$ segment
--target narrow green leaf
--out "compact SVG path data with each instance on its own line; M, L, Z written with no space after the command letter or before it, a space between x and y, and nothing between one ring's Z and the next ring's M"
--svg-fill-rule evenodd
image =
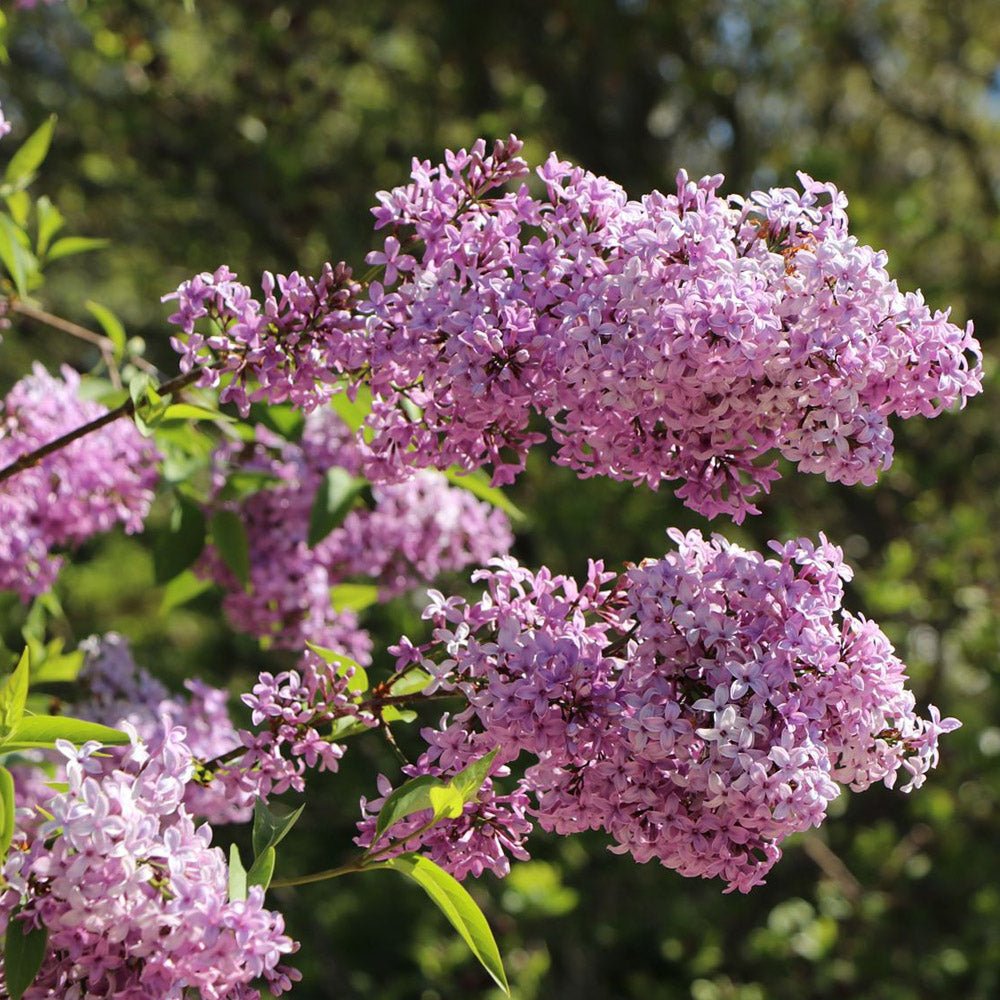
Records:
M485 917L473 899L458 881L427 858L411 854L405 854L375 866L400 872L420 885L457 931L483 967L508 996L510 991L499 950Z
M176 504L171 514L170 531L157 534L153 547L154 579L157 584L165 583L189 568L200 555L204 547L206 536L206 520L200 507L182 494L176 494Z
M248 876L240 857L238 846L234 842L230 847L229 862L228 897L230 901L241 901L247 899Z
M61 213L47 196L40 196L36 203L37 230L36 251L40 257L44 255L54 236L63 226L65 221Z
M387 723L398 721L405 723L413 722L418 716L416 711L408 709L402 709L392 705L387 705L382 707L380 712L382 720Z
M235 418L216 410L190 403L178 403L168 406L163 416L163 420L209 420L228 423L235 422Z
M16 919L16 911L8 923L4 946L4 958L6 990L12 1000L19 1000L35 980L45 955L48 933L46 928L31 928L23 921Z
M16 224L23 229L26 227L29 218L31 206L31 198L24 189L12 192L4 197L9 211Z
M20 296L27 295L29 278L37 272L37 261L21 242L22 232L8 215L0 213L0 261L8 272Z
M90 741L96 741L105 746L122 745L129 742L129 736L120 730L96 723L65 716L34 715L23 717L11 734L8 741L0 744L0 751L7 751L10 745L16 744L20 747L33 747L46 748L53 746L56 740L66 740L78 746Z
M6 768L0 767L0 864L5 860L13 837L15 818L15 796L13 778L10 772Z
M250 581L250 558L248 541L244 524L236 513L228 510L220 510L211 518L211 529L212 541L226 565L246 588Z
M336 611L352 610L358 612L362 611L378 602L379 591L377 586L370 584L344 583L331 588L330 593L332 607Z
M51 116L31 134L13 155L6 168L4 176L6 181L13 182L27 178L34 174L43 162L49 150L56 120L55 114Z
M269 847L256 857L247 874L247 886L259 885L266 891L273 876L276 860L276 852L273 847Z
M308 537L308 545L312 547L319 543L336 527L340 525L353 505L355 499L365 484L364 480L355 477L341 468L335 467L327 471L319 486L311 509Z
M368 689L369 683L366 670L352 658L338 652L307 641L306 646L330 665L336 666L338 676L349 677L348 690L354 693L361 693Z
M14 670L5 680L0 690L0 740L5 741L21 722L24 714L29 685L30 671L30 654L27 646L22 653Z
M491 485L489 476L481 470L475 470L470 473L455 467L445 470L445 476L451 484L464 489L501 510L509 516L513 521L522 521L526 519L525 514L498 488Z
M109 244L108 239L77 236L71 236L62 238L54 242L48 251L45 258L48 263L70 256L106 248Z
M31 676L32 683L65 683L75 681L83 664L84 656L83 651L77 650L66 653L62 652L63 640L55 640L48 644L46 655L40 662L33 661Z
M453 819L458 817L463 813L464 802L460 794L449 784L442 787L431 787L428 792L435 822L439 819Z
M167 582L160 606L160 613L164 615L199 596L211 588L213 584L211 580L199 578L191 570L186 570Z
M127 342L127 334L124 326L117 316L107 307L92 300L88 300L83 304L99 323L105 335L111 340L114 347L114 357L120 361L124 354ZM44 252L40 248L39 253Z
M276 811L269 809L265 803L258 799L254 806L252 839L254 854L259 857L269 848L275 848L287 834L300 817L305 807L304 804L295 809L284 811Z
M368 731L371 727L348 716L343 716L333 721L329 737L333 741L345 739Z

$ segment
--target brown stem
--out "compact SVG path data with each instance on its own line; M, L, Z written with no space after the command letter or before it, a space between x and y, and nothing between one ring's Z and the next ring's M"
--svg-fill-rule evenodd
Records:
M66 447L75 441L121 418L133 415L135 411L135 402L130 398L118 407L42 446L29 453L23 455L0 471L0 483L37 464L48 456ZM172 394L197 381L205 371L199 367L174 378L157 387L156 391L161 395Z

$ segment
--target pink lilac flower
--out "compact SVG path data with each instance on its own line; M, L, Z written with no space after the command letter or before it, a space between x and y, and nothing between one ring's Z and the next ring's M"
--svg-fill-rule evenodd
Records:
M53 551L74 546L120 523L129 534L141 531L152 501L157 477L158 450L129 423L119 420L75 442L0 485L0 522L5 526L0 536L0 588L16 590L25 601L47 590L53 585L63 560ZM37 363L31 375L16 383L0 406L0 466L5 466L38 447L108 412L102 405L79 398L80 376L64 366L61 379L51 376Z
M900 768L910 775L904 791L917 787L937 761L937 738L959 725L930 706L930 720L918 717L902 664L880 628L842 609L843 583L852 575L839 550L824 539L773 543L774 559L744 550L720 537L670 531L678 550L629 568L617 577L595 562L582 585L544 570L534 574L507 558L476 574L488 591L474 604L434 593L425 614L435 627L431 641L422 647L399 644L399 670L418 663L432 676L434 689L462 694L469 707L424 736L430 749L407 774L452 774L495 747L494 772L526 755L524 774L506 807L519 825L528 815L544 828L564 835L599 828L612 836L612 849L644 862L655 859L687 876L720 877L733 890L747 891L764 880L788 835L820 824L842 784L861 790L878 781L892 788ZM411 850L417 839L449 866L449 843L474 844L480 858L456 851L452 867L457 876L486 867L503 872L504 852L521 857L526 826L515 825L505 844L488 824L469 827L467 814L416 837L420 822L407 821L387 830L382 846L374 841L374 817L390 787L383 779L378 800L364 804L359 844ZM486 808L493 809L493 776L484 791ZM524 810L522 792L534 803Z
M350 431L333 411L324 407L308 416L301 443L292 444L259 427L255 444L223 447L218 456L217 484L222 489L227 474L236 471L266 473L274 482L241 501L226 502L240 515L249 536L251 587L243 588L213 549L207 552L200 568L225 586L224 608L232 624L281 648L304 649L306 641L339 651L362 663L369 662L371 642L352 611L333 609L330 588L357 577L376 583L383 600L407 591L443 573L478 564L508 550L513 540L507 516L462 489L450 486L440 473L420 472L408 481L372 487L372 505L352 510L330 534L313 546L308 544L311 512L318 487L331 467L356 476L362 468L358 445Z
M193 758L180 729L167 729L157 743L147 745L134 736L132 746L114 760L95 755L98 745L90 743L79 750L62 740L56 746L65 759L66 788L47 801L50 818L34 833L18 832L3 870L4 890L0 900L0 923L47 928L46 950L38 976L24 994L25 1000L120 997L180 1000L193 992L207 1000L258 1000L260 994L252 984L262 979L273 995L288 989L299 974L281 963L299 947L285 934L282 916L265 908L261 888L251 888L245 900L228 900L228 870L221 849L212 847L209 826L196 826L182 799L193 772Z
M960 328L914 293L901 291L886 270L886 253L859 244L849 232L845 196L833 186L799 174L801 189L777 188L743 197L720 195L721 174L693 181L681 170L673 194L651 193L632 200L618 184L552 156L536 170L545 192L537 198L523 182L529 171L514 136L488 149L482 140L435 165L414 160L410 184L379 193L375 226L389 230L381 248L367 257L380 279L343 292L343 309L325 326L321 349L307 337L305 369L318 349L325 359L322 391L303 395L304 408L345 386L367 383L374 396L362 443L365 474L377 483L408 478L415 468L492 467L495 484L513 481L532 446L545 440L536 418L545 417L557 447L555 460L585 476L601 475L651 486L677 481L677 495L706 517L724 513L741 522L777 477L778 455L837 482L871 484L892 459L890 417L933 416L981 391L981 352L970 325ZM175 341L185 367L219 356L223 369L241 374L224 392L240 398L292 399L287 380L267 369L248 391L241 375L257 371L246 358L299 347L248 289L223 269L182 285L175 320L189 336ZM292 321L298 301L288 301L284 324L311 329L316 308L307 294L305 312ZM224 332L196 333L195 321L211 315ZM265 298L275 280L265 275Z
M8 134L12 129L12 125L6 118L3 112L2 106L0 106L0 138L1 138Z

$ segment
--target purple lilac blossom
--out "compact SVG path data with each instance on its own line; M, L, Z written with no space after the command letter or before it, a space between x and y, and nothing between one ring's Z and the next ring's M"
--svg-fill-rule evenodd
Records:
M6 136L12 129L12 125L6 118L3 111L2 106L0 106L0 138Z
M159 453L130 422L117 421L71 444L0 485L0 588L16 590L25 601L51 588L63 560L53 550L76 545L121 523L129 534L141 531L153 499ZM0 467L13 462L24 454L108 412L104 406L79 398L80 376L68 367L62 368L62 379L50 375L37 362L31 375L16 383L0 406Z
M435 579L441 573L480 564L509 550L513 540L507 516L462 489L450 486L439 472L419 472L407 481L372 487L373 506L352 510L340 525L313 547L308 544L310 517L315 495L326 471L334 467L356 476L361 470L359 447L350 431L333 411L324 407L308 415L300 444L290 443L258 426L256 442L222 448L217 457L217 485L221 489L232 470L268 475L274 481L242 501L222 501L238 513L246 528L250 545L250 588L243 587L212 548L207 551L200 568L227 588L223 606L231 622L243 631L270 640L276 647L302 650L308 641L343 653L366 665L370 660L371 641L352 611L332 608L330 588L354 577L376 582L383 600Z
M723 197L721 174L693 181L681 170L674 194L651 193L632 201L616 183L551 156L537 171L546 193L536 198L522 181L529 173L514 136L505 142L447 153L443 165L414 161L410 184L379 193L375 225L389 230L382 247L367 259L382 274L362 291L352 284L334 321L320 320L324 341L307 340L309 359L318 351L327 359L321 397L352 381L368 383L374 397L362 447L366 474L375 482L406 478L414 468L492 467L494 483L509 483L523 467L529 448L545 439L530 423L534 414L547 417L557 448L555 460L585 476L600 475L657 486L679 480L678 497L708 517L723 513L741 522L777 476L777 455L837 482L871 484L893 459L889 417L933 416L981 391L981 353L970 324L960 329L913 292L902 292L886 270L887 254L859 244L849 232L844 194L801 173L800 186ZM291 299L270 329L261 317L272 314L224 269L180 286L175 320L189 336L175 344L186 367L218 356L225 370L242 370L248 338L261 352L295 349L284 333L297 306ZM291 399L293 383L267 370L252 398ZM231 332L204 337L193 325L206 311ZM291 324L316 328L314 300L306 294L308 313Z
M852 576L840 550L825 540L772 543L773 559L744 550L722 538L670 531L678 550L629 568L617 577L593 562L584 584L542 570L535 574L504 558L474 575L488 586L475 604L434 592L425 616L434 624L433 639L421 648L404 641L396 648L400 669L418 664L432 676L429 688L464 695L469 707L423 735L430 749L406 774L451 774L496 747L493 772L527 754L524 776L506 799L488 783L483 807L490 813L506 810L514 825L476 823L474 804L457 821L444 821L419 839L457 877L486 868L504 873L507 853L521 858L528 816L547 830L565 834L600 828L612 836L612 849L642 862L655 859L687 876L717 877L744 893L763 881L788 835L819 825L843 785L860 791L879 781L892 788L901 769L909 776L903 791L918 787L937 760L937 737L959 726L930 706L930 719L918 717L903 665L877 625L842 609L843 583ZM413 850L419 815L386 831L379 851ZM383 778L378 799L364 804L358 844L372 846L377 811L391 787Z
M66 788L46 801L50 817L34 831L19 829L3 870L4 890L0 898L0 922L5 928L11 920L49 931L40 973L24 994L25 1000L94 999L111 997L180 1000L193 992L206 1000L260 1000L254 981L263 980L273 995L287 990L300 974L281 963L299 947L286 935L281 914L263 908L263 890L253 886L244 901L228 900L228 871L221 849L212 847L209 826L196 826L182 799L194 771L193 758L180 729L166 729L157 743L146 745L133 734L132 746L114 759L95 755L99 745L90 743L79 750L61 739L56 746L65 759Z

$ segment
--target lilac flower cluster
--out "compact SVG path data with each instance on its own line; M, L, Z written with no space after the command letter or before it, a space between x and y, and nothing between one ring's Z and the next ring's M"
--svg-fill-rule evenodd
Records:
M249 287L236 280L236 275L223 265L213 274L204 272L183 283L176 292L164 296L164 301L177 299L178 310L169 318L188 335L184 341L174 337L172 344L181 355L180 367L183 372L205 365L201 385L218 385L225 374L231 376L221 389L220 400L234 402L245 417L252 401L291 402L308 412L332 397L343 363L354 369L363 365L363 353L344 348L361 325L354 308L360 288L344 263L326 265L318 279L297 274L275 277L267 271L263 278L263 300L255 300ZM212 326L208 336L195 330L200 319ZM257 384L248 392L248 382Z
M0 106L0 138L6 136L12 129L12 125L6 118L3 112L2 106Z
M353 577L374 581L385 599L432 580L442 572L478 565L508 550L513 540L507 516L459 488L451 487L440 473L423 472L404 482L372 487L372 506L353 510L328 536L313 546L308 545L310 517L317 489L328 469L336 468L357 476L361 466L359 447L349 430L332 410L323 407L308 416L301 443L292 444L258 427L256 443L236 448L226 446L219 455L219 487L233 470L271 475L275 483L229 506L238 511L250 539L250 588L241 586L214 550L208 551L201 568L228 589L223 606L235 627L271 640L276 646L302 650L306 640L342 652L365 664L370 659L370 640L351 611L333 609L330 588Z
M379 195L375 223L392 231L368 260L382 275L363 297L352 284L333 320L324 325L321 372L313 366L315 341L307 339L303 370L321 377L323 398L343 373L369 384L375 396L364 447L366 474L378 482L407 477L413 468L492 465L495 483L509 483L523 466L527 451L545 438L530 423L535 413L549 419L558 461L585 476L602 475L656 486L679 479L678 495L706 517L724 513L740 522L777 476L775 453L835 482L871 484L893 457L889 416L935 415L981 390L980 350L969 326L962 330L926 305L919 293L902 293L885 269L886 257L849 235L845 196L834 187L799 174L802 189L783 188L724 198L719 174L693 183L682 170L674 195L653 192L635 201L616 184L551 156L537 171L545 193L536 198L526 185L502 191L529 173L514 136L488 150L483 142L447 156L442 165L414 161L410 184ZM243 373L249 353L293 349L279 322L263 322L276 309L261 305L225 270L188 281L175 295L182 305L173 318L189 335L176 343L186 367L218 355L227 369ZM252 398L295 399L293 390L265 364ZM229 332L206 337L195 332L194 321L207 313ZM288 323L312 329L315 300L305 293L306 312ZM276 315L292 316L299 305L287 294ZM282 280L299 289L303 280L294 275ZM245 393L235 382L225 392Z
M132 424L120 420L78 440L0 485L0 584L0 589L15 589L25 601L51 588L62 561L52 550L76 545L121 523L129 534L140 531L153 499L158 451ZM65 366L60 379L50 375L36 362L32 374L17 382L0 406L0 467L5 466L40 446L106 413L105 406L78 398L79 375Z
M19 831L3 871L4 890L0 898L0 922L48 929L48 939L40 973L24 994L25 1000L72 997L84 999L153 997L178 1000L195 993L206 1000L257 1000L261 996L251 983L262 978L273 995L287 990L300 974L280 963L298 947L284 932L282 916L263 907L263 890L254 886L245 900L228 900L228 869L221 850L210 846L210 827L195 825L182 800L193 771L192 757L180 730L166 730L158 744L147 746L135 737L131 747L111 764L91 743L78 750L62 740L56 745L64 757L67 788L50 798L46 806L51 816L34 835Z
M530 761L513 795L496 807L490 783L483 804L488 813L508 812L496 829L467 815L432 828L425 842L446 867L454 849L456 876L485 867L504 871L503 850L522 856L526 792L535 804L527 811L545 829L563 834L603 828L615 842L612 849L644 862L654 858L687 876L719 877L742 892L760 883L779 856L783 838L821 823L841 784L860 790L878 781L892 787L901 768L910 775L904 791L919 786L937 761L937 737L959 725L930 708L930 720L917 717L903 666L878 626L842 609L843 582L851 576L839 549L824 540L772 543L776 558L767 559L716 537L670 532L678 550L630 568L617 577L594 562L584 585L542 570L536 575L505 559L476 574L488 590L476 604L436 594L425 614L436 626L428 646L399 645L400 669L418 664L433 676L428 690L454 691L466 697L469 706L439 730L424 733L430 749L408 773L452 774L494 747L499 749L495 768L528 753ZM371 845L379 800L367 804L359 842ZM409 849L415 825L387 831Z

